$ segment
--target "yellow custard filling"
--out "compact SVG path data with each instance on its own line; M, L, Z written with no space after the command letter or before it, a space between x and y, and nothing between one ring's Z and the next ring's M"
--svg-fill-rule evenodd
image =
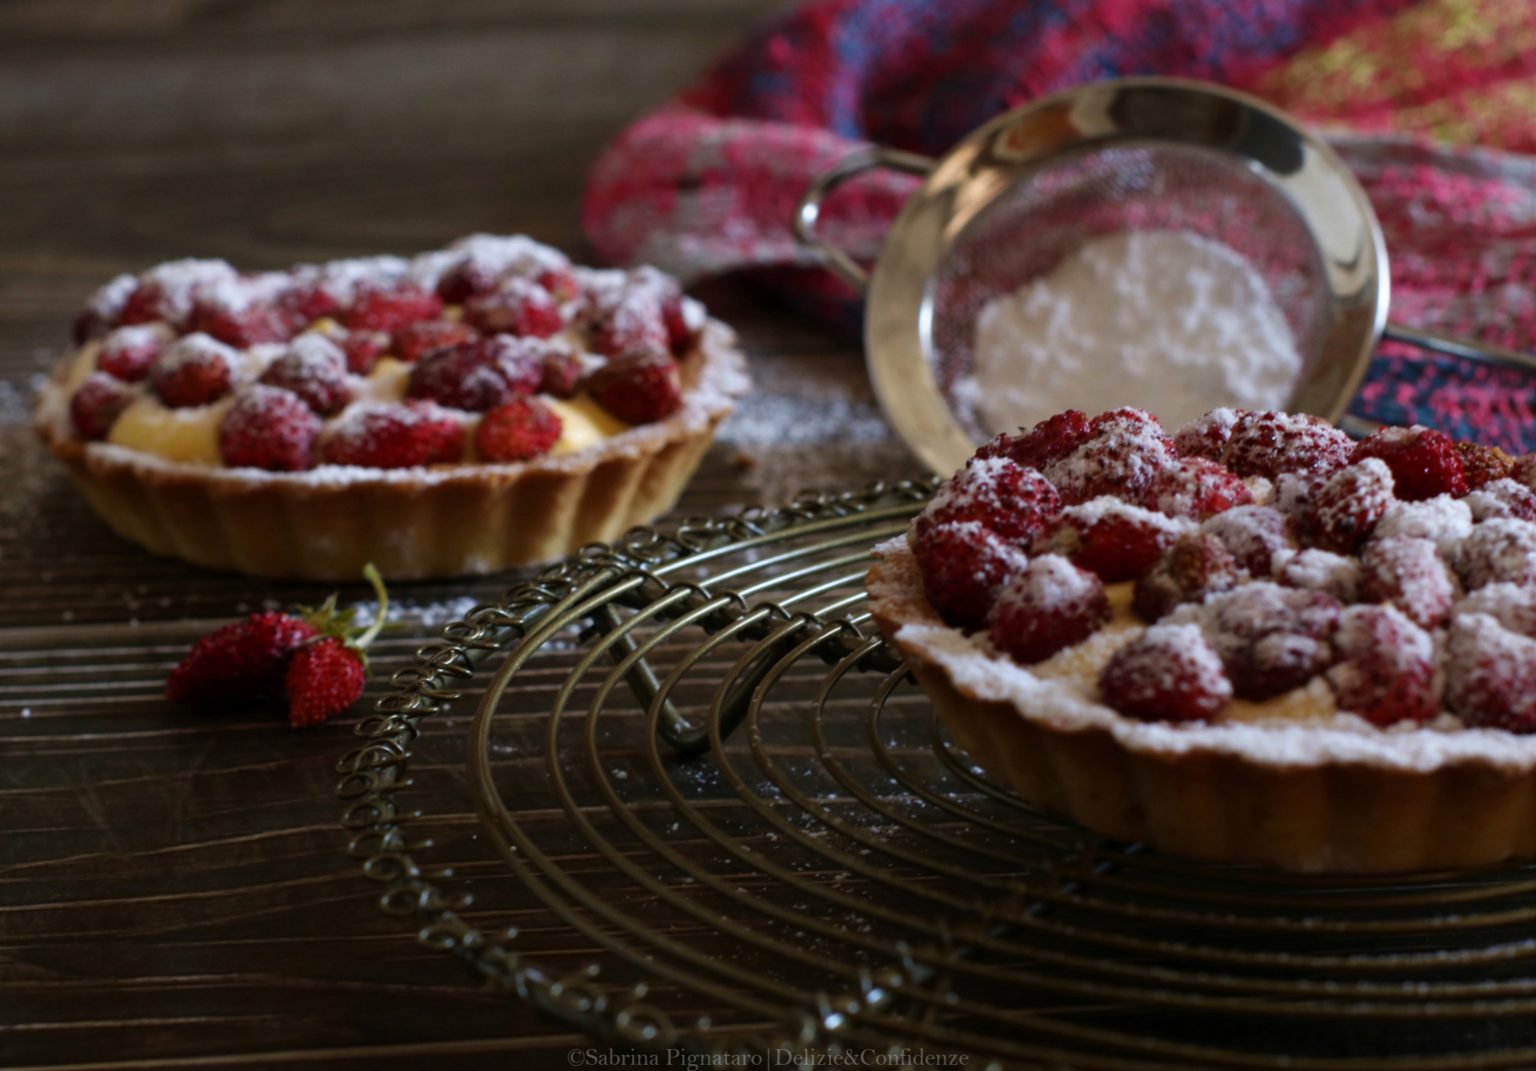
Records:
M1101 672L1115 651L1144 631L1146 624L1132 610L1134 583L1125 582L1105 585L1111 612L1109 620L1093 635L1028 668L1037 677L1071 683L1094 700L1099 698L1098 682ZM1331 688L1320 675L1299 688L1264 701L1252 701L1234 698L1221 711L1222 720L1257 721L1270 719L1323 720L1334 717L1338 711Z

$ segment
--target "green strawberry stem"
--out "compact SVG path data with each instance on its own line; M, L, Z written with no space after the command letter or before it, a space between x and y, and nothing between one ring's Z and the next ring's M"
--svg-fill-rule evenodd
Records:
M374 589L378 603L377 610L369 627L351 642L360 652L371 643L385 626L388 607L387 593L381 575L372 562L364 566L364 575Z

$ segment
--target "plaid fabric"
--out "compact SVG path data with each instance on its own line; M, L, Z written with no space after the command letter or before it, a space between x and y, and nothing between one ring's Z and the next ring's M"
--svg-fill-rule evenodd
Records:
M615 262L651 261L686 278L749 270L814 314L854 329L861 319L858 298L810 263L788 229L793 208L810 179L858 145L872 142L937 155L990 117L1044 93L1105 77L1157 73L1219 81L1262 96L1330 132L1376 206L1391 250L1394 321L1475 336L1516 349L1536 350L1536 156L1536 109L1536 24L1528 0L877 0L812 0L762 24L678 98L636 122L602 155L591 172L584 213L586 232L601 255ZM1536 449L1532 381L1522 374L1383 346L1354 408L1373 420L1426 423L1523 452ZM872 259L892 218L916 184L910 177L876 173L849 184L830 197L823 216L826 236L860 256Z

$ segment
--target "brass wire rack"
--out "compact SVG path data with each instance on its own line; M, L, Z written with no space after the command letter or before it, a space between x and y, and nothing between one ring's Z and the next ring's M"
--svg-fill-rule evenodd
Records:
M1256 867L1198 865L1104 840L1032 810L986 778L954 745L867 618L861 584L872 544L899 535L935 485L915 482L803 496L789 507L686 522L671 532L637 528L616 545L591 547L455 622L394 679L339 768L351 852L384 888L383 909L413 921L423 944L458 955L479 977L617 1045L720 1065L821 1066L838 1057L866 1065L1130 1070L1160 1068L1435 1069L1536 1067L1536 867L1394 879L1294 875Z

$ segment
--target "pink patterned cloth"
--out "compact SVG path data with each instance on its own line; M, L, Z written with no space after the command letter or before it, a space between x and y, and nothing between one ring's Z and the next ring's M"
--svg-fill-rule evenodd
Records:
M1367 190L1383 224L1391 257L1395 322L1470 335L1514 349L1536 351L1536 156L1536 99L1536 42L1528 0L1054 0L812 0L764 23L679 98L636 122L600 157L590 176L583 223L599 254L615 262L651 261L687 279L748 270L816 315L855 328L861 316L857 296L818 269L789 231L794 206L812 178L858 146L875 142L936 156L988 118L1046 92L1115 75L1160 73L1213 80L1254 92L1327 129ZM1533 382L1526 374L1385 345L1373 364L1354 411L1393 424L1419 422L1523 452L1536 448ZM910 177L879 172L850 183L828 199L823 218L826 237L866 260L873 258L894 215L917 183Z

